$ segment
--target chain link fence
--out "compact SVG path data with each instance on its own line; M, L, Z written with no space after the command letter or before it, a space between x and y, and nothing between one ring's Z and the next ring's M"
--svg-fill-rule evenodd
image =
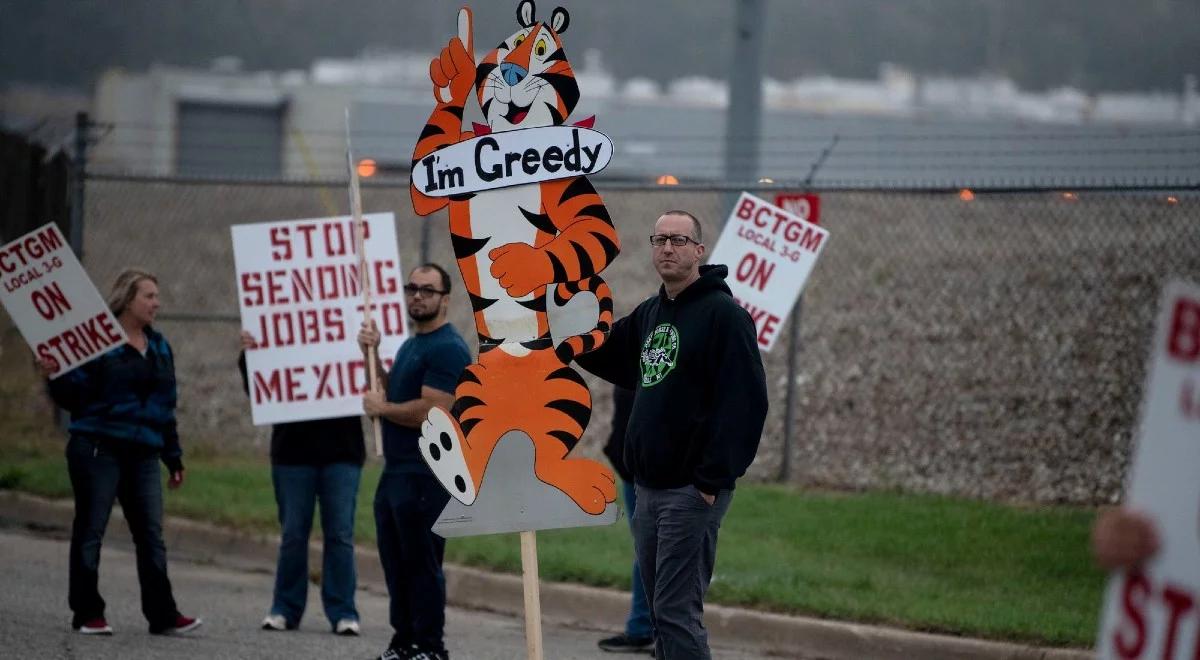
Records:
M1142 393L1144 365L1160 288L1169 276L1200 280L1200 191L1094 190L1075 193L1040 191L963 194L953 191L823 191L821 221L832 235L804 295L797 370L787 373L787 326L773 351L765 356L772 405L752 478L769 481L778 474L784 446L785 391L789 377L797 384L790 458L792 483L840 488L910 490L1020 501L1091 503L1118 499L1129 460L1131 434ZM229 226L233 224L337 215L348 209L345 186L291 182L210 182L103 176L89 179L86 192L85 265L102 290L123 267L139 265L159 274L164 303L159 323L177 352L181 432L185 443L221 451L260 451L268 441L266 429L254 429L236 368L239 326ZM605 272L622 315L658 288L646 238L654 220L666 208L688 209L702 219L710 248L732 203L733 191L672 186L603 186L601 192L622 237L622 254ZM453 266L444 213L425 219L413 215L405 185L374 185L363 188L364 212L395 212L400 252L406 269L420 262L423 224L428 223L428 259ZM578 451L597 457L609 430L610 386L589 377L595 401L592 423ZM473 338L469 304L458 287L451 301L451 319L467 338ZM774 190L750 190L770 200Z

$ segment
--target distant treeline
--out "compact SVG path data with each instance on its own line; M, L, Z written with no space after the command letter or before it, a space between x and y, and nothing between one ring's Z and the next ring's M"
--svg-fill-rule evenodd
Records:
M988 71L1009 75L1025 88L1044 89L1068 84L1088 90L1179 90L1185 73L1200 73L1200 1L1184 0L765 0L767 74L782 79L824 73L843 77L874 78L881 62L894 62L921 73L967 75ZM37 0L0 0L0 81L27 81L86 87L106 68L120 66L139 71L155 62L203 67L220 55L239 55L249 69L303 69L320 56L352 56L369 47L430 51L441 47L454 32L456 8L467 1L361 0L334 3L327 0ZM734 0L561 0L538 3L538 18L545 19L557 4L572 12L566 40L569 55L578 60L586 48L601 48L606 65L621 78L642 75L662 81L689 74L725 78L731 66ZM515 0L475 0L479 49L490 47L515 29Z

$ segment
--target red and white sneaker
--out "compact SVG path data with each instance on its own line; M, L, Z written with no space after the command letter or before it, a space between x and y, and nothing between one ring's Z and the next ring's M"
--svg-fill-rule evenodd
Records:
M172 624L164 628L153 628L150 630L151 634L183 634L194 630L200 627L203 623L200 618L194 618L178 615Z
M103 617L99 617L90 620L77 627L76 631L81 634L88 635L101 635L110 636L114 633L112 628Z

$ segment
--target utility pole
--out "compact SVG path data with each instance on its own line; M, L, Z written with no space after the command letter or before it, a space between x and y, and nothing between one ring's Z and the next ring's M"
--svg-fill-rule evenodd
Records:
M754 182L758 177L762 103L762 56L765 38L765 0L733 0L736 4L734 50L728 78L729 102L726 121L724 177L727 182Z

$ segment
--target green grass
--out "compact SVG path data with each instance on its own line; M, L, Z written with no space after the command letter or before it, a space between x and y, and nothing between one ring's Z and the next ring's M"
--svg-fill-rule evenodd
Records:
M1028 509L941 497L883 493L829 494L749 484L740 487L722 529L716 574L709 601L863 622L879 622L913 629L1061 645L1088 646L1094 638L1103 577L1088 561L1086 543L1091 511L1048 508ZM268 466L264 460L207 458L189 461L186 486L166 496L168 513L246 530L275 531L275 511ZM544 579L628 588L632 545L624 522L608 527L549 531L538 534L539 570ZM52 497L71 496L63 458L0 450L0 486ZM515 573L521 571L518 536L508 534L449 540L446 556L452 562ZM357 543L371 547L375 541L370 502L379 477L379 466L369 464L364 473L356 520Z
M1104 579L1087 555L1087 534L1095 512L1084 509L1009 506L947 497L890 493L841 494L748 484L739 487L722 529L716 571L709 602L980 637L1068 646L1090 646L1094 640ZM168 513L246 530L277 531L268 463L264 457L191 456L187 461L187 484L165 497ZM51 430L46 413L28 405L28 390L6 375L16 373L8 355L0 355L0 429L0 487L52 497L71 497L59 433ZM543 579L629 588L632 543L624 520L613 526L538 533L539 570ZM449 540L446 558L467 565L515 573L520 571L519 539L513 534ZM358 498L357 543L372 548L375 540L371 504L380 468L373 462L366 466Z

